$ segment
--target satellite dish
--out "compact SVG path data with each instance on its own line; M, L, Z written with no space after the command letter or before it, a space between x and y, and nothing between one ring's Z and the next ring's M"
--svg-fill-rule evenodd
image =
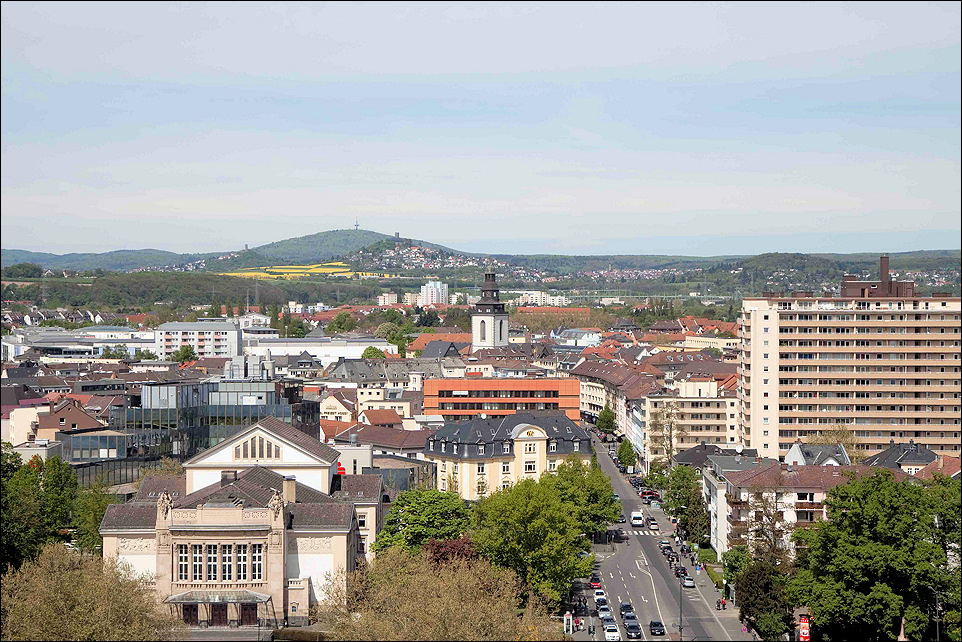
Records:
M743 451L743 445L740 444L736 446L736 453L740 455Z

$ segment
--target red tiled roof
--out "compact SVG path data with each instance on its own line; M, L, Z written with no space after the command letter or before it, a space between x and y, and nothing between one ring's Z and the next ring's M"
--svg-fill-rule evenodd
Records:
M916 473L916 477L922 479L932 479L937 473L948 477L958 476L962 470L962 458L943 455L938 455L936 460L928 464Z
M391 426L401 424L403 419L395 410L379 410L369 409L359 413L366 418L370 425L381 426Z
M418 336L412 343L407 346L406 350L410 351L417 350L424 350L430 341L446 341L454 343L462 343L467 342L469 345L472 341L472 337L471 333L425 333Z

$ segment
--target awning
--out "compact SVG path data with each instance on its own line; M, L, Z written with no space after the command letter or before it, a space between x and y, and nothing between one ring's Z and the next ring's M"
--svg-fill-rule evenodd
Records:
M165 599L163 603L174 604L226 603L265 603L271 600L271 596L246 590L237 591L190 591L183 593L171 595Z

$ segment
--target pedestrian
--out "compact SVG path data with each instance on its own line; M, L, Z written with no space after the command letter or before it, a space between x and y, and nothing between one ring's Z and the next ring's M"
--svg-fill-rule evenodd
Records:
M723 597L721 600L722 608L725 609L726 607L726 599Z

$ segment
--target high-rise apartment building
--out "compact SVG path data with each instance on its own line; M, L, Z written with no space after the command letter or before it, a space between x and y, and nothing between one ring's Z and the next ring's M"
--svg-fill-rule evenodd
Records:
M447 305L449 300L448 285L439 281L429 281L421 287L420 306L439 305Z
M786 296L767 292L762 298L744 298L740 319L741 357L739 370L740 430L744 446L758 449L760 457L783 457L797 439L805 440L824 430L840 427L855 432L858 450L868 455L887 448L892 440L915 440L942 454L960 452L960 366L960 297L937 292L930 296L916 295L914 283L891 281L887 257L881 257L880 281L861 281L847 274L842 283L840 296L817 296L812 292L796 292Z

